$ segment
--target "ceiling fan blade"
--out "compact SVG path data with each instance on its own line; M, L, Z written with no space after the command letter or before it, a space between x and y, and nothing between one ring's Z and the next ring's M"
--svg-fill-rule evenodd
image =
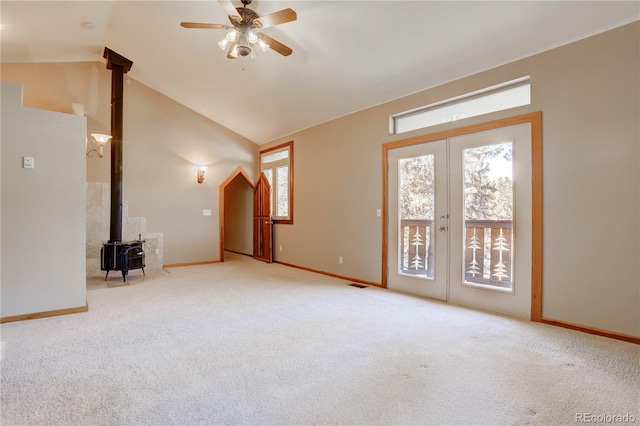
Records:
M230 0L217 0L231 18L238 22L242 22L242 18L236 9L233 5Z
M295 11L289 8L274 12L274 13L257 18L252 21L254 25L259 28L265 28L270 27L284 23L294 21L297 19L297 15Z
M188 22L181 22L180 25L184 28L188 28L209 29L226 29L230 28L227 25L219 24L202 23Z
M276 40L267 35L263 33L261 33L257 36L270 46L269 47L280 54L284 56L288 56L292 54L292 49Z

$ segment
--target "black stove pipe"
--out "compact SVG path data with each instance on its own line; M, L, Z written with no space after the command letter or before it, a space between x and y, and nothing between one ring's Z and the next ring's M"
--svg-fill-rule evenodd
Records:
M103 56L107 61L106 67L112 71L111 111L111 198L110 221L110 236L109 243L122 242L122 214L123 210L122 199L123 175L123 148L122 144L123 132L123 106L124 74L130 70L133 62L106 47Z

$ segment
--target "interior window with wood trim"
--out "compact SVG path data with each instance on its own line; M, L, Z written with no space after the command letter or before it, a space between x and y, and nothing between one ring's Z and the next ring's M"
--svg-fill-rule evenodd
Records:
M260 151L260 172L264 173L271 187L271 216L274 223L287 224L293 224L293 172L294 168L293 153L293 141L291 141L280 145Z

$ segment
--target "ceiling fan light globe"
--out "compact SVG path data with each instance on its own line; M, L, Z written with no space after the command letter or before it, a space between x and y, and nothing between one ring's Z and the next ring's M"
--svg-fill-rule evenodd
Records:
M247 32L247 41L252 44L254 44L258 41L258 37L253 31L249 30Z
M260 39L259 38L258 43L263 53L264 52L269 51L270 47L264 40Z
M227 32L226 36L226 40L230 41L228 42L233 42L237 40L238 38L238 32L234 29Z
M234 58L236 58L238 57L238 53L237 46L230 51L229 55Z
M220 48L220 49L225 50L227 47L229 43L229 40L226 38L217 43Z

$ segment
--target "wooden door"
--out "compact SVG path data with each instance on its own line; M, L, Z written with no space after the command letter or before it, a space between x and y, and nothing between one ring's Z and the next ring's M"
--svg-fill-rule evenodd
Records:
M261 173L254 190L254 208L253 219L254 223L253 254L254 258L263 261L270 263L272 262L272 231L271 208L271 190L270 185L264 173Z

